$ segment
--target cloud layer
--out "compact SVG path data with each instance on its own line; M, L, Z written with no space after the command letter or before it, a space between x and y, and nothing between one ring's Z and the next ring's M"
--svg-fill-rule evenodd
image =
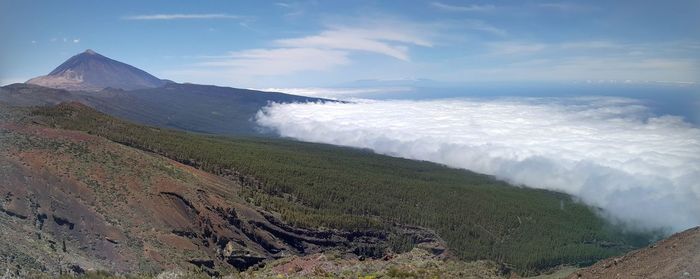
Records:
M420 101L366 101L350 103L274 104L258 113L257 124L277 131L283 136L304 140L371 149L379 153L414 159L425 160L493 175L515 184L566 192L579 197L586 203L603 208L610 217L640 227L667 227L677 230L700 224L700 130L675 116L653 116L643 103L629 99L595 98L556 99L444 100Z
M397 86L395 87L357 88L327 88L317 87L283 88L251 88L249 89L271 92L280 92L289 94L332 99L341 99L346 100L352 98L361 98L373 95L379 93L383 94L390 93L397 93L397 94L414 91L414 88L408 87Z

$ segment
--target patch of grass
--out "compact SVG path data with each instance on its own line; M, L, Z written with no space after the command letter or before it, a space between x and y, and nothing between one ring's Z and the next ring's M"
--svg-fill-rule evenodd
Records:
M386 274L388 276L394 278L415 278L416 274L412 272L398 269L400 268L394 267L390 267L392 268L389 268Z

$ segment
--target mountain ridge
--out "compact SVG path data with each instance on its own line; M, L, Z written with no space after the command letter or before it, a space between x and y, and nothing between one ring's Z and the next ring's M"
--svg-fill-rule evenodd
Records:
M175 83L171 82L160 87L131 90L108 88L98 91L73 91L51 88L33 84L21 83L11 84L0 88L0 101L12 106L49 106L67 102L79 102L110 115L146 125L211 134L226 135L272 136L257 125L254 121L257 112L271 102L280 103L332 101L326 99L271 92L207 85Z
M35 78L23 83L17 83L0 87L0 101L13 106L43 106L56 105L63 102L80 102L107 114L146 125L211 134L234 135L272 136L254 122L256 114L259 110L271 103L314 102L332 100L279 93L210 85L204 85L189 83L179 83L155 77L137 68L104 56L89 49L72 57L57 67L47 75Z

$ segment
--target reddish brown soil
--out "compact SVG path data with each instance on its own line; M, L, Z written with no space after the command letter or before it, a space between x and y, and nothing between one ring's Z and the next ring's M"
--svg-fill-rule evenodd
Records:
M55 274L73 265L86 269L102 269L121 272L144 272L144 268L156 270L175 267L191 268L193 263L214 274L221 270L244 269L255 264L285 256L318 253L331 249L350 253L359 244L349 239L363 239L362 245L381 244L387 237L381 232L318 231L287 226L275 215L252 206L239 198L240 184L236 181L213 175L153 154L128 147L86 133L47 128L38 124L0 119L0 256L27 260L14 267L47 271Z
M576 272L569 277L570 279L583 278L684 278L690 279L700 278L700 227L696 227L674 235L666 239L660 241L648 247L631 252L623 256L603 260L588 268Z

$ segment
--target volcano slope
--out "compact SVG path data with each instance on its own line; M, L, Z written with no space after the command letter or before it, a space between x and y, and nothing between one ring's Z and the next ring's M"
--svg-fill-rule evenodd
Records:
M329 101L322 99L278 93L217 86L190 84L180 84L171 82L159 87L130 90L108 88L98 91L72 91L50 88L32 84L12 84L0 88L0 101L15 106L42 106L74 101L80 102L108 115L146 125L174 129L221 135L261 135L262 129L252 120L258 111L270 102L283 103Z
M262 129L251 120L259 110L270 102L281 103L329 101L323 99L279 93L227 87L186 83L182 84L160 79L138 68L102 55L89 49L73 56L57 67L47 75L34 78L22 84L18 83L0 87L0 101L16 106L22 106L56 104L63 102L78 101L109 115L152 126L222 135L261 135Z
M387 235L380 231L372 230L341 231L337 230L310 230L286 225L276 216L249 204L240 198L242 187L239 182L211 174L152 153L139 150L84 132L51 128L38 124L42 118L29 117L29 110L0 106L0 235L0 268L23 277L30 277L37 272L55 274L67 272L80 273L86 270L104 270L123 273L152 273L160 270L179 267L196 267L212 275L246 268L264 261L285 256L322 252L331 249L348 254L362 255L361 251L387 246ZM404 233L440 247L442 243L430 232L407 228ZM81 105L61 106L62 111L79 117L86 108Z
M515 269L521 274L531 274L562 264L583 265L648 244L651 235L627 233L605 221L592 209L561 193L510 186L491 177L430 163L388 157L361 150L275 139L213 137L136 125L100 113L83 105L73 103L27 110L4 124L3 152L8 153L3 173L14 181L1 189L19 196L21 186L29 183L26 177L48 171L52 178L75 186L65 186L64 195L77 195L74 202L94 211L100 221L82 221L85 217L58 212L54 228L65 230L64 219L75 225L73 230L102 223L108 228L116 227L122 233L108 237L128 251L114 254L126 255L123 269L143 270L143 262L157 262L155 268L188 261L203 266L237 266L229 255L243 255L241 261L248 263L292 253L303 254L338 246L352 254L379 258L388 251L402 252L429 242L433 253L457 256L461 260L489 259ZM34 205L35 197L27 194L25 199L10 198L4 207L10 221L36 223L44 210L58 208L59 202ZM92 253L109 250L95 248L97 244L113 245L104 232L86 232L72 236L66 245ZM77 139L91 139L94 144L80 143L94 148L62 147L59 143L44 144L58 139L75 143ZM441 241L429 231L434 231L450 247L446 253ZM340 240L325 246L327 238ZM88 243L73 243L83 236ZM247 249L232 253L226 252L242 247ZM46 180L36 185L46 188Z
M673 235L654 244L619 257L612 258L601 261L590 267L576 272L569 277L570 279L605 278L699 278L700 274L700 226Z

